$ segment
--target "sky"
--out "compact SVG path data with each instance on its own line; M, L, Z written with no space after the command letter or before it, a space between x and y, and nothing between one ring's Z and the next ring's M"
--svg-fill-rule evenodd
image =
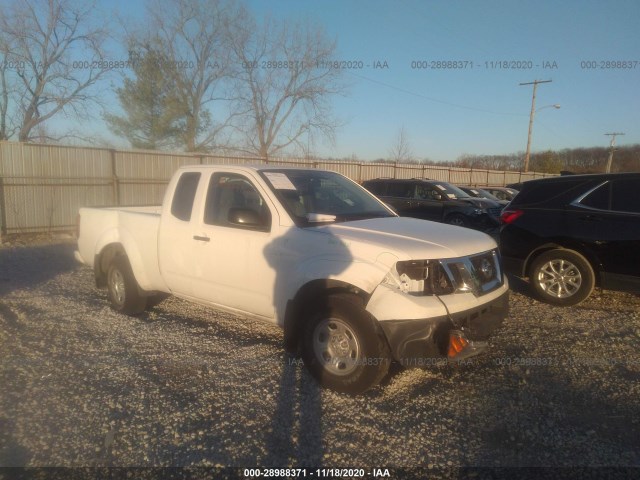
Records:
M324 28L328 36L337 42L336 60L350 61L353 68L344 69L350 87L346 95L332 99L334 113L344 123L337 133L335 144L316 144L311 151L319 156L344 157L355 155L358 159L371 160L387 157L402 127L415 158L450 162L465 154L493 155L523 152L526 146L533 87L518 84L538 80L553 80L538 86L532 141L532 151L609 145L608 132L625 132L615 140L620 145L640 143L640 1L548 1L474 0L434 1L330 0L245 0L245 5L259 18L267 14L276 19L310 21ZM134 23L145 21L143 0L103 0L102 9L124 16ZM110 137L105 125L96 123L97 134ZM463 68L437 68L448 63Z

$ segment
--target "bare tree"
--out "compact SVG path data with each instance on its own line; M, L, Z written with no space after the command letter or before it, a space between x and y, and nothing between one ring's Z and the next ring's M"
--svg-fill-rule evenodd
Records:
M335 42L329 41L323 31L310 25L278 23L268 18L260 25L246 10L242 9L235 22L228 25L227 32L234 59L234 85L235 111L239 118L235 125L246 152L266 157L282 152L292 146L307 150L307 145L319 136L332 142L339 123L332 115L330 101L331 97L343 93L346 87L342 80L341 70L331 64L336 48Z
M404 126L399 129L399 130L394 141L394 143L389 151L389 159L395 162L410 162L414 160L414 158L408 138Z
M20 0L5 8L0 16L0 29L5 39L11 46L11 59L17 66L14 86L17 95L15 111L19 118L18 137L20 141L30 141L35 128L58 114L68 114L83 119L92 117L92 108L99 98L91 89L108 70L101 60L105 57L103 46L107 36L106 28L96 26L92 23L93 5L74 3L70 0Z
M0 114L0 140L7 140L10 136L8 121L9 93L9 86L8 79L10 64L10 50L1 31L0 33Z
M224 28L230 21L232 10L224 0L151 0L146 7L151 21L147 30L131 33L129 42L137 49L151 48L162 52L168 63L157 65L173 86L182 119L179 137L186 151L206 151L220 143L220 134L228 125L229 120L228 107L222 106L227 99L223 90L223 80L228 76L229 50L225 43Z

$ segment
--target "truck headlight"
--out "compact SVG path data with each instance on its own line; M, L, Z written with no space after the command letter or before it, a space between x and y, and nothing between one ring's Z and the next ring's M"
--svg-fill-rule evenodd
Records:
M436 295L452 293L454 289L453 285L449 276L438 260L411 260L407 261L400 261L395 264L384 278L382 284L396 288L405 293L416 295Z

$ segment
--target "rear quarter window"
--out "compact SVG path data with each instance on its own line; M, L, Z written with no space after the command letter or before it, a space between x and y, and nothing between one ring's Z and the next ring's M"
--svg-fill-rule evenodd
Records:
M196 192L201 174L198 172L187 172L182 174L176 186L171 207L171 214L178 219L185 221L190 221Z
M579 182L568 180L567 181L541 182L529 186L518 193L512 201L511 205L522 205L546 203L556 200L561 203L565 198L571 201L577 197L581 191L580 187L586 182L584 181Z

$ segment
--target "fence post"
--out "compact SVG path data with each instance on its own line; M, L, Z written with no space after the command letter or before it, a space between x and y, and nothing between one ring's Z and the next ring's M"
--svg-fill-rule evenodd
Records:
M4 180L3 176L0 176L0 243L2 243L2 237L7 235L6 205L4 189Z
M487 170L487 174L486 183L487 187L489 184L489 178L490 172L491 171Z
M116 168L116 149L110 149L111 170L112 180L113 197L113 201L116 206L120 206L119 177L118 179Z

